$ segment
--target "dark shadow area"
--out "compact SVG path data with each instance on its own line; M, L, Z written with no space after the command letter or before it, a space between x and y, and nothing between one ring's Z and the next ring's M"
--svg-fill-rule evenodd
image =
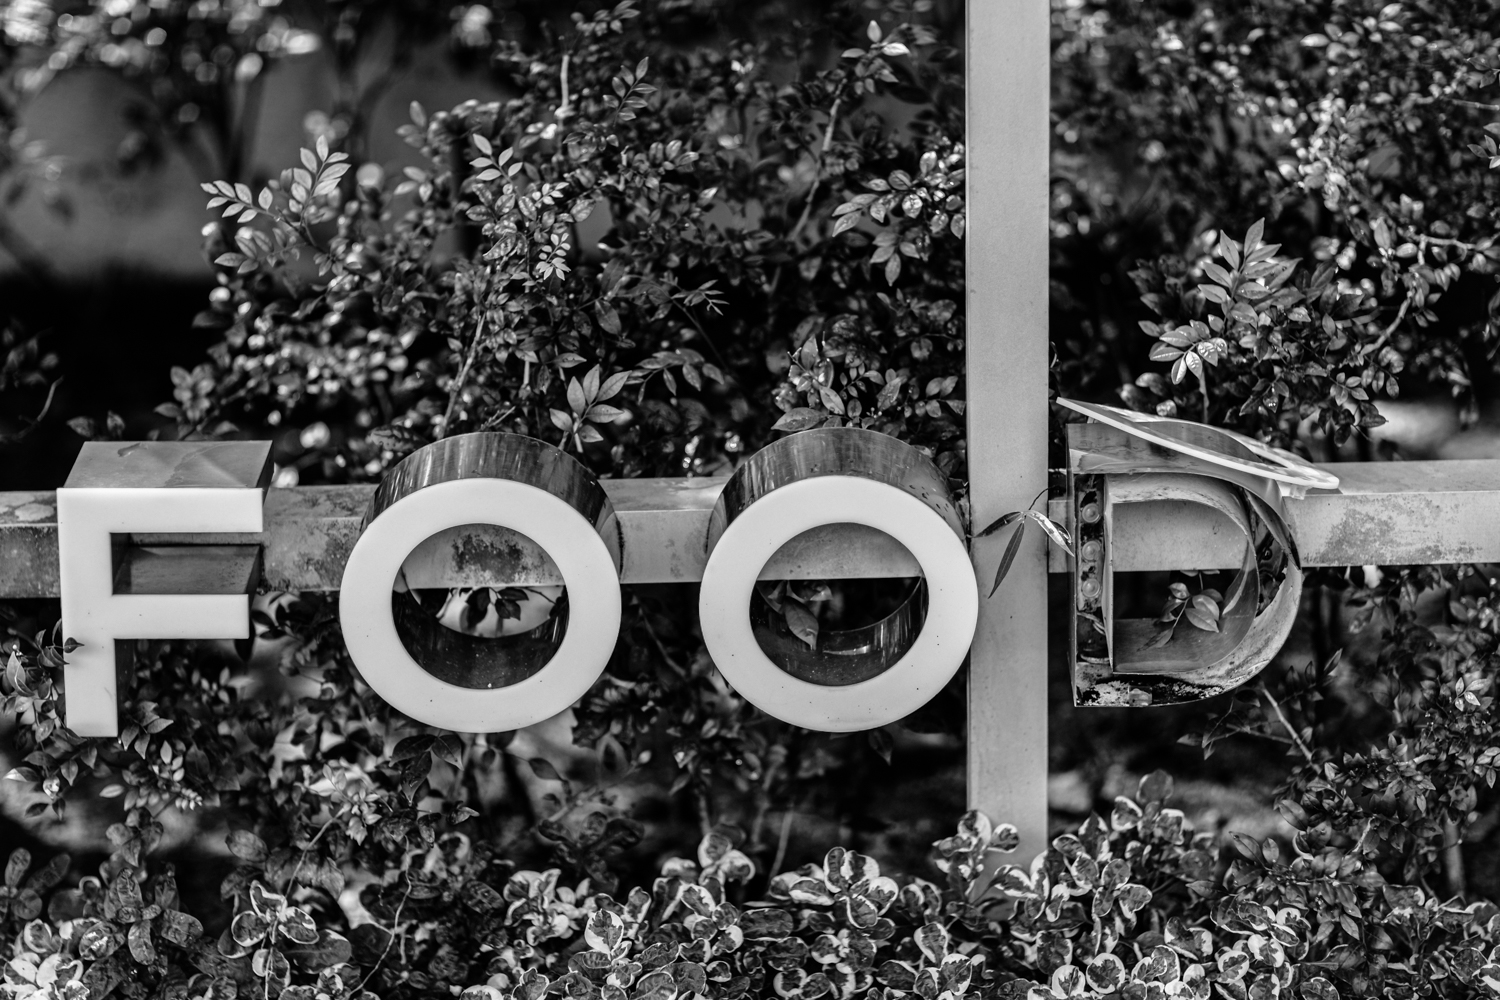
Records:
M155 407L172 399L172 367L189 368L206 360L205 350L216 340L214 331L193 329L193 317L206 306L211 282L179 282L118 273L94 281L45 286L14 279L0 284L0 328L8 324L38 338L39 353L58 356L49 379L63 378L42 421L18 440L0 447L0 490L53 489L63 483L84 440L66 424L73 417L91 417L102 426L111 411L124 419L127 438L141 438L165 421L153 412ZM11 433L21 432L46 404L47 389L37 387L11 394L0 417L0 426Z

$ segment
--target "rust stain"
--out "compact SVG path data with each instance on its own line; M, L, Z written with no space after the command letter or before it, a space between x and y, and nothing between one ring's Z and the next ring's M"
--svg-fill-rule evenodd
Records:
M32 502L21 506L12 511L17 521L28 523L51 520L55 520L56 514L55 505Z
M1317 563L1323 565L1357 565L1373 562L1412 564L1476 561L1481 555L1473 540L1449 537L1432 538L1430 532L1444 534L1442 526L1452 523L1455 515L1450 505L1431 497L1411 495L1394 502L1392 497L1384 497L1378 507L1357 505L1345 512L1331 529L1316 555Z
M527 576L558 573L552 559L537 545L511 532L486 531L462 534L452 546L452 567L461 574L476 574L512 573Z

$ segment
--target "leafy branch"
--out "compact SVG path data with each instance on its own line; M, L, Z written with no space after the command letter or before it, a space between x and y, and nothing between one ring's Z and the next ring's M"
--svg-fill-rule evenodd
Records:
M215 263L243 274L299 256L301 247L319 247L311 227L334 218L338 210L328 202L336 202L341 180L349 169L347 153L330 152L326 137L318 137L314 151L304 148L299 152L302 165L285 171L255 194L247 184L221 180L199 185L209 195L208 210L223 209L221 218L235 217L239 227L233 236L237 251L227 251L216 256ZM247 225L262 215L271 222L270 233ZM319 254L319 271L324 274L330 265L326 255Z
M581 381L576 377L570 380L565 394L570 410L550 409L551 422L566 434L576 450L582 452L584 444L604 441L595 423L612 423L627 412L604 401L616 397L631 378L631 372L620 372L603 379L601 366L596 365L585 374Z
M975 539L987 537L1015 524L1015 530L1011 535L1000 561L988 597L992 597L1008 574L1020 548L1028 522L1035 523L1044 533L1051 542L1067 553L1070 557L1074 555L1070 535L1065 526L1052 519L1044 513L1033 508L1047 493L1043 490L1026 510L1006 513L976 534Z
M1171 641L1177 627L1184 618L1193 626L1205 631L1219 633L1222 612L1223 596L1217 589L1207 588L1196 594L1191 593L1187 585L1179 581L1170 584L1169 595L1160 615L1156 620L1159 632L1144 648L1159 648Z

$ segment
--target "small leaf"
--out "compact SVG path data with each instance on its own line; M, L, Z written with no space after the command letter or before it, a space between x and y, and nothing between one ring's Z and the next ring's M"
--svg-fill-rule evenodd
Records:
M992 587L988 597L992 597L1008 573L1019 549L1027 522L1023 520L1019 523L1004 552L996 573Z
M1233 285L1233 276L1221 266L1211 261L1203 263L1204 273L1213 281L1227 289Z
M802 605L795 601L786 601L783 607L783 616L788 627L794 635L811 649L816 650L820 631L818 620Z
M201 922L189 915L175 910L169 910L160 915L160 932L163 938L170 943L179 947L188 947L204 934Z
M1167 620L1171 623L1162 625L1152 639L1143 645L1142 649L1153 649L1163 647L1169 643L1174 634L1177 620L1174 616Z
M1025 511L1012 511L999 518L975 535L975 538L987 537L992 534L1025 516Z
M228 846L231 853L242 861L254 865L262 864L268 856L268 849L266 843L259 837L250 831L236 830L230 833L227 839Z
M1247 254L1253 251L1261 245L1265 226L1265 219L1261 218L1251 225L1244 240L1244 250Z
M932 964L939 964L947 954L950 944L950 935L941 923L934 921L926 924L913 934L913 939L925 958Z
M299 944L312 944L318 940L318 930L311 917L299 907L288 907L281 916L278 925L278 931L283 937Z
M429 734L420 734L404 738L397 743L392 753L392 763L398 763L415 759L430 752L436 738Z
M561 781L565 780L553 765L543 757L529 758L526 762L539 779L551 781Z
M1089 985L1101 993L1111 993L1117 990L1125 980L1125 971L1124 963L1112 953L1101 953L1091 960L1085 971Z
M1052 542L1071 556L1073 555L1073 551L1070 538L1066 528L1051 519L1039 511L1028 510L1025 515L1037 524Z
M798 407L787 412L773 425L772 430L788 433L795 433L821 425L828 415L809 407Z
M610 423L625 415L627 411L607 404L596 403L589 408L585 415L585 419L600 423Z
M1188 369L1201 381L1204 377L1204 371L1202 357L1195 351L1186 353L1181 360L1185 361Z
M1216 633L1220 631L1217 620L1209 617L1193 607L1189 607L1185 612L1185 616L1191 624L1202 630Z
M587 397L583 386L576 377L569 381L566 391L566 397L572 411L576 414L582 414L587 407Z

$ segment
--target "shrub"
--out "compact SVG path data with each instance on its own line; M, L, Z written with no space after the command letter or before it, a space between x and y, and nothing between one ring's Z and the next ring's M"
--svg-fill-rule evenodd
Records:
M276 996L288 1000L462 995L467 1000L648 997L923 997L1051 998L1434 996L1492 995L1500 985L1500 910L1490 903L1442 903L1418 888L1392 886L1350 854L1302 848L1284 859L1274 842L1240 838L1225 872L1212 835L1196 835L1167 801L1172 781L1160 772L1142 780L1138 799L1118 798L1108 821L1095 815L1027 865L997 864L997 855L1015 849L1016 831L972 813L932 849L939 880L883 874L875 859L838 847L822 861L771 878L758 899L756 865L719 833L703 838L695 859L672 858L652 886L617 896L561 881L559 870L523 871L460 834L446 835L383 881L367 882L351 903L341 878L331 877L294 845L275 847L244 831L228 840L239 866L222 886L234 917L216 940L178 906L173 871L148 858L162 827L139 808L109 831L114 850L96 876L58 890L66 856L29 875L27 851L12 853L4 875L4 933L13 943L2 991L15 998Z
M325 597L274 596L257 617L259 665L274 657L285 677L261 677L192 643L140 643L120 741L80 740L61 727L55 673L66 650L46 631L11 652L3 689L27 760L16 771L59 809L73 786L95 781L127 807L101 878L49 897L47 922L31 923L60 867L29 880L19 859L5 875L12 992L105 993L327 998L473 992L469 1000L707 996L1194 996L1476 995L1500 984L1496 907L1463 901L1458 843L1493 808L1495 588L1487 572L1422 569L1314 579L1363 609L1380 650L1272 675L1216 711L1197 741L1211 751L1228 735L1268 736L1292 749L1282 809L1298 831L1289 845L1239 840L1232 860L1169 807L1160 775L1027 866L987 866L1012 835L975 816L935 849L945 881L894 880L850 850L753 890L768 816L832 795L865 796L891 734L837 742L760 718L720 683L676 597L631 593L618 655L576 712L575 742L598 750L598 781L579 785L502 734L463 738L411 726L371 693L347 660ZM527 45L497 41L492 54L514 97L413 114L403 132L417 162L391 181L326 138L263 186L233 176L205 187L224 219L206 232L219 283L199 323L219 338L206 364L175 373L167 436L273 433L281 483L371 481L412 448L463 429L509 430L547 438L610 476L718 473L777 433L854 423L912 440L963 488L963 132L952 4L828 5L721 48L669 40L710 36L715 5L624 1ZM1493 365L1493 149L1484 97L1500 65L1492 35L1461 4L1342 1L1172 4L1084 0L1055 6L1054 338L1056 390L1227 424L1303 450L1358 437L1379 422L1376 399L1435 388L1478 409ZM233 918L217 942L202 939L150 849L160 835L151 810L217 805L234 818ZM615 807L612 782L650 772L708 833L695 862L672 862L651 889L619 887L619 858L649 831ZM519 836L480 785L523 764L555 789ZM953 691L909 728L960 729ZM1441 867L1455 898L1443 903L1426 885Z
M1480 345L1494 341L1495 205L1492 169L1493 92L1500 56L1492 26L1462 4L1374 2L1132 3L1100 1L1057 6L1055 233L1060 265L1057 305L1066 329L1055 337L1071 378L1101 389L1113 381L1133 405L1199 415L1291 441L1300 422L1312 418L1337 441L1380 420L1366 401L1404 391L1450 390L1476 407L1490 395L1491 359ZM1198 335L1206 322L1224 339L1222 369L1209 383L1207 410L1197 380L1143 364L1159 318ZM1214 228L1238 235L1261 216L1286 265L1260 261L1262 292L1215 236ZM1139 334L1140 308L1115 290L1135 287L1153 315Z
M875 22L849 4L720 48L671 45L683 28L680 8L624 2L607 7L534 52L500 44L494 57L518 96L431 112L416 107L402 134L421 162L387 181L323 142L259 190L225 181L205 186L210 206L230 220L208 236L221 283L200 323L223 332L208 364L174 374L177 401L163 408L181 435L234 433L237 426L301 427L278 446L282 482L369 481L420 444L461 430L504 430L545 438L611 476L712 474L780 432L847 423L899 435L923 448L950 474L962 478L962 146L957 55L909 4L894 4ZM673 759L672 792L686 788L710 825L750 802L734 819L760 832L769 809L796 802L827 773L891 752L888 734L871 736L872 752L758 717L718 684L682 603L641 592L626 605L625 642L608 675L579 707L575 741L627 762L649 752ZM342 650L330 645L332 678L351 676ZM962 719L947 711L925 725L957 731Z

